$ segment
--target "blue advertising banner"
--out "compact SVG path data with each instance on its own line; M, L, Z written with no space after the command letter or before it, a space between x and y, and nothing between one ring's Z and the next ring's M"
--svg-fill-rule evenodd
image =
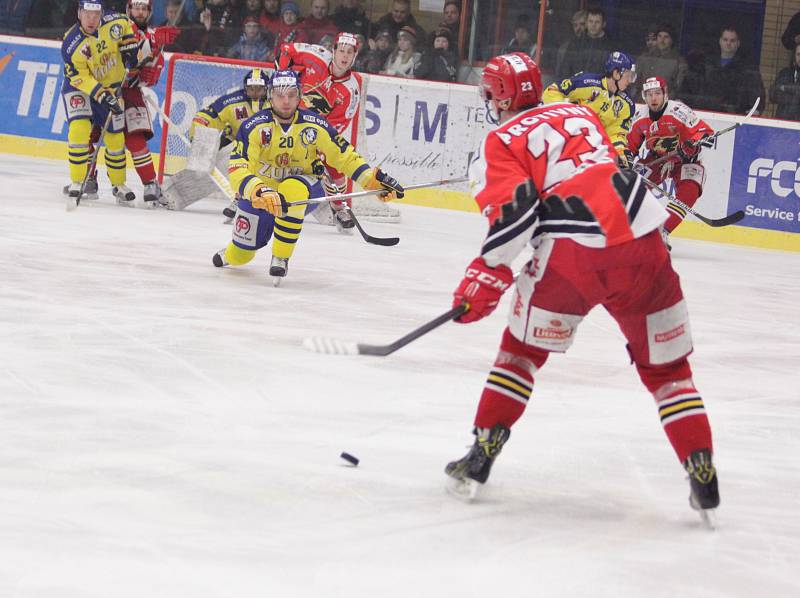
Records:
M800 233L800 133L796 130L763 126L745 125L737 129L731 172L729 211L743 210L746 215L741 225L757 228Z
M4 118L0 119L0 134L16 135L44 139L65 141L67 135L66 116L60 92L63 80L63 64L59 48L45 42L30 45L0 40L0 113ZM154 90L158 97L163 97L165 89L164 76ZM156 136L160 139L160 130L156 129Z

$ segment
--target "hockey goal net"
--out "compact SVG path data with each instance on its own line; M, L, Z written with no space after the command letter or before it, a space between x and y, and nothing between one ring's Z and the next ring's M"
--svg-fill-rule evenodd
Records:
M266 64L255 62L185 54L173 54L168 63L166 89L163 110L169 121L162 119L162 134L159 165L159 180L163 182L164 178L175 174L185 168L189 151L188 133L193 118L197 111L208 105L220 96L241 88L245 73L255 67L265 68ZM372 197L352 199L353 209L357 215L372 220L396 222L400 220L400 211ZM357 116L345 136L362 153L366 153L366 137L364 124L367 77L364 77L364 87ZM221 155L217 168L223 176L227 177L226 153ZM229 185L222 183L227 192L219 192L219 199L231 199Z

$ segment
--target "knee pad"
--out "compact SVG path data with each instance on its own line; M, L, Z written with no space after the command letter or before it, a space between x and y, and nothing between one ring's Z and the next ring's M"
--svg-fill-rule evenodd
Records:
M121 132L116 133L106 132L104 139L104 143L108 151L115 154L124 153L124 134Z
M125 144L129 151L134 155L140 155L144 153L150 154L145 137L142 133L131 133L129 134L125 134L124 138Z
M256 250L251 250L243 249L235 245L231 241L226 248L225 255L226 260L230 265L237 266L243 265L251 261L256 254Z
M659 366L646 365L636 364L637 370L642 381L649 391L654 394L661 392L666 388L675 383L686 380L691 380L692 376L692 372L688 361L685 357L672 363Z
M70 146L83 146L88 147L90 141L91 129L92 128L91 121L88 119L81 118L69 122L68 129L68 142Z
M301 201L310 198L310 189L303 181L294 178L290 178L281 182L278 186L277 190L288 202L297 201ZM288 211L287 215L296 218L303 219L305 214L306 206L291 206Z

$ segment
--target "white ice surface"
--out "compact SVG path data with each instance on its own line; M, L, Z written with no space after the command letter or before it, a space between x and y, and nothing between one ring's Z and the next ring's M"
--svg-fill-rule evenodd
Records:
M800 597L800 393L798 389L800 256L675 239L673 255L689 301L696 350L691 361L713 425L722 500L715 533L705 530L687 502L688 483L662 431L652 399L640 384L613 323L601 310L589 315L569 355L552 357L537 379L534 397L501 456L479 503L462 504L445 493L443 466L465 452L474 411L504 323L507 302L488 320L468 326L447 325L388 358L315 355L300 348L304 336L321 335L371 343L387 343L449 308L450 293L479 246L485 224L476 215L403 206L403 225L364 223L374 235L401 235L398 247L376 247L309 222L281 289L267 281L268 250L239 270L214 269L210 257L231 238L220 214L223 203L201 202L182 213L119 208L101 182L102 199L66 214L61 188L67 178L64 163L0 156L0 596L20 598L377 597ZM338 458L343 450L362 459L357 469Z

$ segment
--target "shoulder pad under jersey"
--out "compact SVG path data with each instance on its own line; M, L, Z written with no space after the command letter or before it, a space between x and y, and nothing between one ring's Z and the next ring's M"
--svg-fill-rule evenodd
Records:
M300 120L318 125L326 128L330 126L329 122L322 117L316 113L310 110L304 109L300 109Z
M216 102L218 102L220 106L224 107L234 103L241 102L246 102L250 99L246 97L246 92L244 89L240 89L219 97Z
M71 56L72 54L80 43L85 37L78 24L74 25L65 33L62 45L63 50L67 57Z
M578 74L570 78L570 80L574 86L578 88L596 86L602 86L601 78L599 75L590 73L578 73Z

